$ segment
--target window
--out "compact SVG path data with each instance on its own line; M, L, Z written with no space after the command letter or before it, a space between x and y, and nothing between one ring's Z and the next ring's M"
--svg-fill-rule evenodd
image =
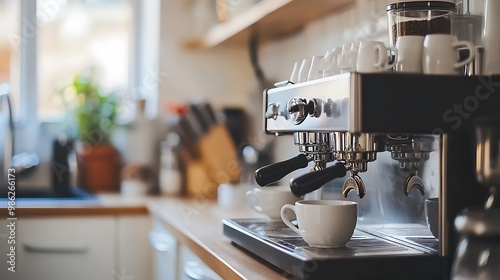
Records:
M130 85L130 68L134 43L132 38L134 25L137 15L133 15L133 5L141 0L38 0L34 1L0 0L0 84L7 81L10 85L16 119L29 120L35 118L41 121L62 119L65 108L61 94L63 87L70 84L75 75L91 68L97 75L97 82L107 91L116 91L125 95Z
M0 0L0 84L6 83L10 84L11 92L15 93L12 97L12 102L14 114L18 114L19 110L19 50L17 47L16 40L19 28L20 18L20 8L19 1L13 0Z
M120 109L119 116L121 120L129 120L134 113L133 107L137 98L148 98L147 112L154 115L157 110L158 87L149 83L150 79L157 82L159 53L160 0L0 0L0 83L9 81L13 100L17 152L32 151L39 149L40 144L37 140L41 136L49 139L60 133L63 125L66 106L62 97L63 87L71 83L75 75L92 67L97 76L96 80L105 91L116 91L123 96L124 108ZM144 79L148 81L145 86Z
M74 0L37 0L38 46L37 52L38 66L38 116L43 119L61 117L64 107L60 93L62 88L71 83L75 75L87 69L92 68L96 74L97 80L106 92L116 90L125 94L128 86L128 75L132 28L132 20L131 1L125 0L104 1Z

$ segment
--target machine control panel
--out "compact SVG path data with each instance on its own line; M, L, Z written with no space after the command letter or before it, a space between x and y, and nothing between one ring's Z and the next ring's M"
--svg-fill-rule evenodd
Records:
M341 131L347 131L352 129L351 122L352 116L348 114L351 110L350 105L353 102L351 90L352 77L349 72L345 74L323 78L298 84L291 84L286 86L268 89L265 93L266 106L265 121L266 131L270 133L289 133L297 131L313 131L318 132Z

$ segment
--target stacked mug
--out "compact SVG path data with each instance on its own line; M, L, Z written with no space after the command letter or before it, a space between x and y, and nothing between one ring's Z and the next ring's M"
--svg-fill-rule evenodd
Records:
M304 59L300 65L296 61L289 81L295 83L299 83L334 75L349 72L371 73L382 72L392 70L398 55L398 50L394 47L387 47L383 42L377 41L364 41L356 43L348 43L330 50L323 56L313 56L311 60Z
M473 61L476 56L476 48L471 42L465 41L458 41L456 36L448 34L429 34L424 37L415 35L403 36L398 37L396 43L396 48L398 52L398 57L395 64L395 72L417 73L441 75L460 75L464 66ZM460 60L459 50L467 50L468 56Z

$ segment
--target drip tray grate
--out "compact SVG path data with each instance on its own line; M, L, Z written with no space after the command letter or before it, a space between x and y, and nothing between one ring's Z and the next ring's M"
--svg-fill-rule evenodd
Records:
M250 219L241 219L239 220L223 220L224 234L231 239L233 243L252 253L288 273L301 279L311 277L325 277L325 275L335 275L341 279L350 277L354 269L357 279L373 279L373 272L377 271L377 276L386 279L416 279L426 279L439 278L441 270L441 258L436 254L431 254L414 246L406 246L402 240L388 240L363 231L365 230L356 229L352 238L343 248L318 248L310 246L297 234L280 221L274 221ZM414 270L417 267L423 267L423 269ZM315 268L311 271L311 266Z

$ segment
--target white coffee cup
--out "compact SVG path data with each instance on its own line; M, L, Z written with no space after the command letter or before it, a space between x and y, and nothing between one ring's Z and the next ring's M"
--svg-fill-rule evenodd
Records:
M396 48L398 51L398 57L395 64L395 71L399 72L412 73L423 73L422 61L423 53L423 48L424 36L399 36L396 42Z
M321 60L325 57L321 56L313 56L311 60L311 63L307 78L308 81L316 79L323 77L323 66L324 60Z
M340 74L341 72L340 65L340 61L342 54L342 47L338 47L333 49L327 53L324 58L325 60L324 66L323 77L331 76L333 75Z
M340 70L341 68L341 73L344 73L357 70L356 69L356 64L358 53L358 44L354 43L343 44L342 48L338 63Z
M424 208L426 220L427 225L433 236L437 239L439 239L439 198L429 198L425 200L425 206Z
M392 47L386 47L384 43L379 41L364 41L360 43L357 57L356 72L363 73L383 72L390 69L394 66L394 62L390 63L389 61L388 50L389 50L393 53L395 57L394 61L397 61L398 52L396 48Z
M300 199L293 195L291 191L289 186L271 186L263 188L255 188L251 190L246 192L246 197L248 202L253 209L258 212L263 214L271 219L280 219L280 212L283 205L296 202Z
M233 184L227 183L223 183L218 186L217 193L217 204L224 208L236 208L247 207L246 202L246 195L245 197L247 191L253 188L253 185L244 183L237 183Z
M311 60L303 59L301 64L300 65L297 76L297 83L306 82L308 79L308 75L311 64Z
M422 63L423 67L423 72L426 74L459 75L461 68L465 65L470 63L476 57L476 48L471 42L465 41L458 41L455 35L441 34L430 34L425 37L423 45L423 59ZM463 48L469 49L469 56L465 59L459 62L459 54L458 49Z
M358 210L358 206L357 202L338 200L303 200L295 202L295 205L287 204L281 208L281 217L284 223L291 229L302 237L310 246L314 247L329 248L342 247L351 239L357 222ZM293 225L287 215L287 210L291 210L296 213L298 225L298 228Z

